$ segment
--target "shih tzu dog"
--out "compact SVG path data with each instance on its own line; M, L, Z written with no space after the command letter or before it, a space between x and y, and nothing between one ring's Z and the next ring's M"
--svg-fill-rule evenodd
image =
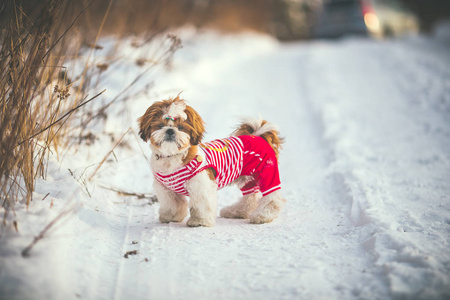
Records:
M217 190L234 182L244 195L238 202L221 210L219 215L226 218L244 218L258 224L271 222L278 216L285 202L281 195L278 165L278 155L282 142L276 127L264 120L246 120L227 138L201 143L204 132L204 122L198 113L178 97L153 103L138 120L140 137L148 143L152 152L150 163L155 178L154 189L160 203L159 220L164 223L184 221L189 209L190 217L187 222L187 226L214 226L217 208Z

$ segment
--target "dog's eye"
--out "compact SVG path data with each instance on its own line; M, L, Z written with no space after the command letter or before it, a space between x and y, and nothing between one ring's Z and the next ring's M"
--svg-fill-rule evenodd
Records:
M163 125L162 123L158 125L158 128L161 129L164 127L164 123Z
M179 125L178 128L178 130L182 131L184 128L183 126Z

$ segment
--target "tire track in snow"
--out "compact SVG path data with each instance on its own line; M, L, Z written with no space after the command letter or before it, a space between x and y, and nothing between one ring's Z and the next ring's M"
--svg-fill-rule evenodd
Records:
M438 179L448 177L446 149L449 141L448 128L443 120L449 115L440 116L432 111L440 104L433 98L427 99L430 90L426 82L435 80L438 85L442 80L440 65L435 63L437 58L428 58L425 53L405 52L405 46L383 45L371 41L367 42L346 41L337 46L326 45L316 53L316 67L321 65L325 71L320 79L329 88L315 93L318 101L315 105L325 124L325 139L336 156L333 168L351 206L348 213L361 234L363 245L375 258L373 270L383 275L390 290L390 298L406 298L441 299L449 295L448 287L448 256L440 254L449 240L438 233L449 229L434 222L436 209L424 210L423 202L425 194L429 204L442 206L445 196L449 191L449 186ZM414 79L408 86L405 77ZM429 105L423 101L431 102L431 109L424 109ZM433 93L446 91L434 88ZM416 99L409 93L414 90ZM343 82L348 83L348 87L343 88ZM429 69L438 66L436 72Z
M123 265L123 251L130 220L131 209L124 205L110 203L108 212L106 222L102 224L102 230L97 233L97 243L102 244L98 247L102 252L98 254L94 262L97 266L95 279L89 283L92 297L96 299L117 299L118 287L120 283L120 276ZM108 200L111 193L105 193L105 202ZM85 265L89 265L88 261Z
M67 253L67 265L66 269L70 271L70 275L63 279L66 284L74 291L74 295L78 298L99 299L114 299L115 284L118 280L118 274L120 267L120 261L121 257L120 253L127 226L127 208L117 210L114 204L109 204L105 201L104 207L94 207L86 201L78 213L78 218L73 229L75 237L71 245L66 251L74 251ZM93 196L108 199L109 195L97 192Z
M126 267L126 262L125 260L136 254L131 254L127 251L135 251L139 252L139 249L135 249L134 246L132 250L128 250L128 244L136 245L132 242L136 240L129 241L131 228L135 223L131 220L134 216L133 211L134 213L134 206L130 206L132 207L127 207L127 213L126 222L122 225L124 225L124 232L122 240L122 245L121 250L124 254L123 259L119 260L117 269L117 273L112 283L112 290L114 291L112 299L123 299L121 293L122 295L123 284L124 280L123 279L125 271L124 270Z
M336 289L350 290L352 294L342 295L346 298L369 299L385 299L387 295L386 282L380 275L381 271L377 268L373 268L374 258L365 251L363 242L368 234L358 228L370 222L366 217L364 208L359 202L355 201L353 191L347 186L348 174L344 175L336 171L337 158L333 143L329 141L329 125L323 117L320 105L321 97L331 97L328 93L333 91L333 87L329 83L326 78L329 74L329 65L322 60L320 53L320 46L312 45L302 61L302 68L297 77L300 78L300 84L304 100L300 102L304 105L298 110L304 113L298 113L298 117L306 120L310 130L309 139L313 142L309 150L315 152L316 160L321 163L317 166L323 172L321 184L326 183L327 187L323 191L321 198L317 200L325 203L323 209L340 212L334 218L339 216L342 220L340 226L344 229L339 235L346 241L349 253L339 259L346 261L346 265L337 269L341 272L352 274L348 276L337 275ZM330 61L329 64L333 66L334 61ZM353 259L357 264L350 263ZM310 157L307 161L314 160ZM320 177L314 179L320 180Z
M129 262L135 260L134 256L130 255L128 260L123 256L127 251L135 249L137 245L132 245L133 230L139 220L134 219L136 207L145 212L142 208L142 200L135 200L131 197L118 197L116 193L96 188L91 195L96 199L102 199L97 202L86 201L80 210L77 225L74 229L77 236L72 245L73 249L79 249L74 253L74 257L70 257L67 269L71 270L73 281L67 284L74 285L75 297L83 299L123 299L122 292L127 274ZM102 203L102 206L92 206L96 203Z
M120 261L115 288L114 299L145 299L149 297L149 293L148 289L152 287L147 277L142 275L143 272L153 259L152 249L164 246L164 240L161 236L170 235L170 231L162 231L154 228L157 217L156 210L141 200L132 199L130 204L128 204L129 208L128 219L126 226L126 233L123 240L122 250L122 257ZM132 253L125 257L126 253Z

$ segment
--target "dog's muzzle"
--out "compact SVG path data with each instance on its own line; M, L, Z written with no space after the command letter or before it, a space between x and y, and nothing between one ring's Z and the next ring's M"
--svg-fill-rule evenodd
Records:
M164 141L173 141L177 140L175 138L175 132L174 130L169 128L169 129L166 130L164 138Z

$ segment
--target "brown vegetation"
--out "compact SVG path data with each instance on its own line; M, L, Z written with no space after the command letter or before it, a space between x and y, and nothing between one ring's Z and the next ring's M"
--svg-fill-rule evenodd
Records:
M2 204L9 203L20 194L26 194L28 203L31 199L31 194L36 176L44 175L45 155L60 129L59 127L50 127L36 139L31 138L37 132L46 127L56 119L62 107L65 96L58 92L52 93L47 90L49 84L59 70L60 57L49 49L55 49L56 34L53 29L58 14L61 8L61 3L53 2L41 7L39 11L40 17L29 18L23 14L22 7L13 1L9 1L2 6L0 18L3 27L0 55L0 134L0 190L2 198ZM69 90L63 79L60 84L66 96ZM25 190L21 191L22 187L22 179Z
M62 27L65 22L61 17L68 8L63 0L45 1L36 1L33 8L26 8L18 1L5 1L0 7L0 26L1 30L0 54L0 205L12 208L15 200L25 197L27 204L31 201L36 177L45 177L46 169L46 162L50 149L57 151L62 142L61 137L65 135L70 127L69 119L74 112L95 98L95 96L86 101L87 95L81 92L82 83L77 84L78 90L74 90L73 84L67 76L67 68L64 64L69 37L67 33L73 24ZM81 11L75 20L80 16Z

